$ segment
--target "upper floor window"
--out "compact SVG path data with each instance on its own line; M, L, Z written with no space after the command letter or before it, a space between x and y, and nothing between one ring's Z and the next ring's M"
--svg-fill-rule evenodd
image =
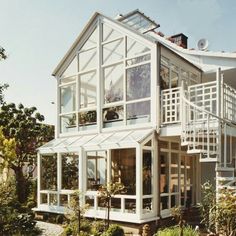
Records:
M68 66L61 76L59 85L60 93L60 115L61 132L75 131L93 129L97 127L97 120L101 120L101 126L104 128L150 122L151 86L151 51L148 46L128 36L105 23L101 23L100 27L100 31L96 28L88 34L88 37L83 41L78 49L76 56L72 58Z
M175 62L163 56L161 56L160 76L160 85L161 89L166 89L180 87L182 82L185 88L190 85L199 83L200 79L199 75L183 68Z

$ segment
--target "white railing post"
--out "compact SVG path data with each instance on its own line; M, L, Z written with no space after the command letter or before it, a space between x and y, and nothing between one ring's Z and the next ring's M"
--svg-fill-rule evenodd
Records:
M216 79L217 89L216 87L217 93L217 105L216 109L217 113L216 115L221 118L222 117L221 104L221 73L221 68L218 68L216 72ZM217 139L218 147L218 162L221 162L221 137L222 133L221 128L221 121L218 121L218 141ZM216 164L217 166L219 165L217 164Z

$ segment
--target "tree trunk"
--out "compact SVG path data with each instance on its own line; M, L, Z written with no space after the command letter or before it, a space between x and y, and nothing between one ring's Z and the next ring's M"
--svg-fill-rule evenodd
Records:
M16 181L16 192L18 199L19 202L21 203L25 203L27 199L27 181L24 176L23 173L22 168L20 167L15 167L14 169Z

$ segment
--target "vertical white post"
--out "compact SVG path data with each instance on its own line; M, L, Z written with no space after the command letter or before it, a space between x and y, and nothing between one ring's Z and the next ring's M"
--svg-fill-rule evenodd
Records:
M218 141L217 139L218 147L218 160L216 163L216 197L216 201L218 201L219 196L218 187L219 181L218 183L219 172L218 174L219 167L219 163L221 163L221 144L222 146L221 137L222 133L221 128L221 121L218 121ZM217 101L217 116L220 117L221 117L222 113L221 108L221 70L219 67L216 72L216 77ZM218 232L218 224L216 224L216 228Z
M59 192L61 191L62 185L62 174L61 176L62 171L61 158L61 154L59 153L57 153L57 204L59 207L60 196Z
M56 98L56 118L55 133L55 138L58 138L60 133L60 116L59 118L60 110L60 103L61 105L60 96L60 90L59 86L60 82L58 81L60 81L58 77L55 79L57 79L57 83Z
M97 122L98 132L100 133L102 129L103 123L102 115L103 97L103 72L101 67L102 63L102 47L101 43L102 39L102 23L100 18L98 18L98 24L97 22L98 32L98 38L97 51L98 59L97 64L98 62L97 69L97 99Z
M161 48L159 44L157 44L156 50L157 52L155 54L156 60L154 60L156 63L156 65L154 66L156 73L155 72L157 80L152 79L152 81L156 81L157 85L152 87L156 87L156 98L154 103L156 107L156 127L158 131L160 128L162 118L163 114L163 107L160 108L161 104L161 99L160 82L160 64L161 52ZM153 63L152 66L153 68Z
M108 150L107 153L107 183L112 181L112 180L111 177L112 179L111 168L111 150Z
M222 117L221 104L221 70L219 67L216 72L217 95L217 115L218 117ZM221 144L222 146L221 139L221 134L222 136L221 127L221 121L219 121L218 124L218 143L217 141L218 145L218 162L220 161L221 163ZM219 165L217 164L216 164L217 166Z
M39 209L39 205L41 204L40 187L41 189L41 167L42 169L41 162L41 156L39 152L37 155L37 205Z
M158 209L159 191L159 180L160 182L158 175L159 177L158 159L159 161L158 151L158 147L157 134L156 136L154 135L152 139L152 172L153 176L152 181L152 187L153 203L153 207L152 209L156 216L158 213Z
M225 122L224 127L224 167L227 167L227 126Z
M141 145L137 145L136 148L136 213L138 218L141 219L142 213L142 152Z
M86 159L87 159L84 151L83 150L82 146L80 149L79 147L79 164L78 168L79 172L79 185L78 187L81 192L85 192L86 190L86 183L87 178L86 174L87 170L86 163Z
M157 124L158 120L159 113L157 113L158 109L158 108L160 105L159 101L158 92L157 81L159 81L159 64L157 47L153 47L151 50L151 97L154 99L151 99L151 122L153 125L154 126L158 125L157 128L158 130L159 128L159 124Z

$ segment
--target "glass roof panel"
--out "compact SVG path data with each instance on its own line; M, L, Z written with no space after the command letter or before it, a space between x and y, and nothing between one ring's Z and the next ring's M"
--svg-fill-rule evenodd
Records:
M160 26L157 24L142 13L137 10L124 16L119 20L122 22L128 25L132 28L133 28L138 31L142 33L144 33L151 30L156 28Z

